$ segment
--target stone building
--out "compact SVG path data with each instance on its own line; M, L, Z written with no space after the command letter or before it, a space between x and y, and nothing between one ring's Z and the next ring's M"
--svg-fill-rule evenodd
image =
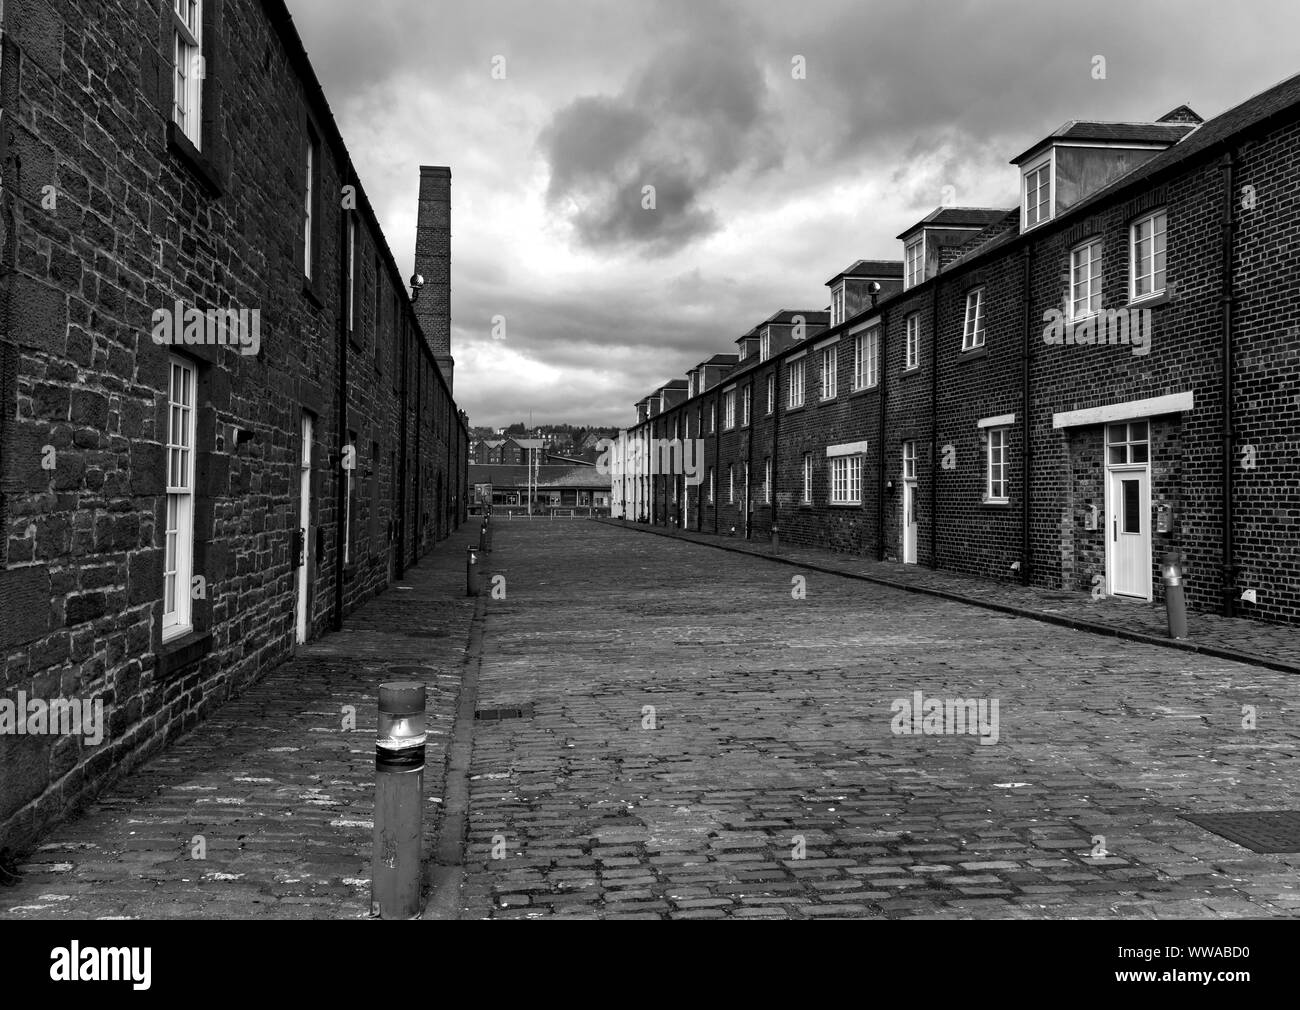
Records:
M452 397L449 336L450 172L422 167L416 268L427 280L413 305L284 2L270 0L13 0L2 5L0 160L0 545L0 849L24 847L55 819L96 792L385 588L463 521L467 506L468 423ZM18 699L101 703L106 723L101 740L4 724Z
M621 434L615 456L615 509L629 518L764 539L777 527L783 540L1062 590L1161 601L1160 563L1168 552L1182 555L1189 605L1203 610L1300 623L1300 285L1300 80L1291 78L1206 122L1185 106L1143 124L1071 121L1011 159L1020 179L1020 206L1004 209L941 207L902 234L902 261L863 260L830 279L830 316L819 326L807 311L798 340L747 332L735 364L695 370L636 404L637 423ZM698 484L663 446L677 438L698 440Z

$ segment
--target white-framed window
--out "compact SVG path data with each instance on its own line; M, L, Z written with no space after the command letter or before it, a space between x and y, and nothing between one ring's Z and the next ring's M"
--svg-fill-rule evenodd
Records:
M924 270L925 248L924 231L922 234L909 241L905 245L905 290L920 284L924 279Z
M168 411L166 441L167 463L166 481L167 507L164 560L164 599L162 637L164 642L192 631L191 586L193 571L195 443L196 429L196 373L193 366L181 359L172 357L169 361Z
M811 453L804 453L802 459L802 502L806 504L811 504L812 500L812 486L813 464Z
M1071 319L1081 319L1099 311L1102 307L1102 242L1100 238L1094 238L1073 248L1070 257L1070 280L1069 303Z
M713 504L715 499L715 467L711 466L708 469L708 496L707 500L709 504Z
M742 395L742 401L741 422L742 426L747 426L750 424L752 397L752 384L743 388Z
M764 327L760 335L759 342L759 358L760 362L766 360L770 355L770 327Z
M905 368L909 369L919 367L920 347L920 313L913 313L906 318Z
M1005 427L987 428L986 469L986 484L985 501L1003 503L1008 502L1008 481L1009 471L1008 450L1009 428Z
M962 350L965 351L984 346L985 342L985 327L984 290L982 286L974 289L967 294Z
M769 414L773 413L775 398L775 377L774 373L770 373L766 378L767 406L766 412Z
M861 490L862 456L857 455L831 457L831 504L846 505L854 505L861 504Z
M724 411L724 420L723 424L724 430L729 430L735 427L736 416L736 410L735 389L724 391L723 397Z
M841 281L832 288L832 296L830 320L831 327L837 325L845 320L845 282Z
M730 464L728 468L728 504L734 504L735 500L735 464Z
M763 488L763 498L764 504L770 504L771 500L772 465L770 457L765 460Z
M787 369L788 377L788 408L793 409L804 405L804 383L805 359L801 358L788 363Z
M821 400L828 400L834 398L837 394L837 364L838 360L837 345L832 345L821 349Z
M314 223L313 219L315 191L315 138L309 136L306 148L306 183L304 225L304 275L310 281L313 276L313 233Z
M1022 197L1022 219L1024 228L1029 229L1053 218L1052 189L1052 171L1054 154L1050 151L1040 160L1035 162L1023 172Z
M201 149L202 85L205 72L202 50L202 0L173 0L172 18L174 43L174 96L173 119L182 132L196 149Z
M696 394L696 376L694 372L688 373L688 398L693 398Z
M709 433L712 434L716 433L716 402L710 403L709 412Z
M874 326L854 337L854 370L853 377L854 389L865 389L876 385L878 381L879 349L879 328Z
M347 239L348 243L347 258L347 323L349 333L353 331L355 320L355 254L356 234L355 223L350 213L347 220Z
M902 477L905 479L915 479L916 475L916 443L912 440L902 441L901 447L902 449Z
M1149 423L1145 420L1111 424L1107 428L1107 463L1113 465L1123 465L1149 462Z
M1131 226L1131 238L1130 299L1136 300L1160 294L1166 290L1165 256L1166 246L1167 214L1166 210L1158 210L1137 219Z

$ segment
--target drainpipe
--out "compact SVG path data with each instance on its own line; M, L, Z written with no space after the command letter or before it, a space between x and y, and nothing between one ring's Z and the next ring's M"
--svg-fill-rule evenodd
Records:
M337 444L339 448L339 466L335 471L336 491L336 550L334 584L333 630L341 631L343 612L344 545L348 532L346 525L346 482L343 478L342 455L346 444L348 360L349 352L347 325L347 288L348 282L347 259L347 231L350 211L345 210L340 216L340 245L342 265L339 275L338 353L337 422ZM355 179L350 169L344 176L355 185Z
M398 366L400 370L399 429L398 492L397 539L397 553L395 569L396 579L404 579L405 563L406 519L407 453L407 405L408 389L407 385L409 346L407 314L403 313L400 338L401 344Z
M1235 616L1237 568L1234 562L1232 477L1233 467L1234 414L1233 410L1234 382L1232 350L1234 297L1233 274L1236 193L1235 178L1235 160L1231 147L1221 159L1224 187L1224 201L1221 225L1222 247L1221 274L1223 407L1222 438L1222 489L1223 511L1222 546L1222 574L1223 614L1227 617Z
M423 361L422 347L423 341L416 345L413 356L415 367L414 413L415 417L414 431L415 435L414 450L414 463L418 493L414 496L415 514L415 534L413 538L412 565L418 564L420 558L421 536L424 530L422 504L427 491L423 477L421 446L422 409L423 403L422 391Z
M777 529L779 536L778 517L778 498L777 491L778 475L778 420L780 415L779 396L779 385L777 379L777 366L772 364L772 386L773 392L771 474L768 491L770 502L770 521L772 529Z
M1021 584L1029 585L1031 581L1031 510L1030 495L1033 484L1032 473L1033 461L1030 418L1031 360L1033 341L1032 278L1032 244L1027 244L1022 250L1023 282L1024 344L1022 354L1022 451L1023 455L1022 514Z
M886 349L888 310L880 315L880 345L878 357L879 387L878 422L877 538L878 548L877 552L878 560L883 561L885 557L885 528L886 436L887 413L886 406L886 377L888 373ZM875 303L875 296L873 295L873 308Z
M939 362L939 283L936 275L932 291L931 416L930 491L930 568L935 570L939 568L937 554L937 480L934 471L938 458L938 414L937 405Z
M716 426L716 412L717 400L715 395L712 405L711 417L714 421L713 429L715 464L715 486L721 474L717 472L720 468L720 435ZM715 487L713 513L714 511L714 535L718 535L718 519L720 496L720 489Z

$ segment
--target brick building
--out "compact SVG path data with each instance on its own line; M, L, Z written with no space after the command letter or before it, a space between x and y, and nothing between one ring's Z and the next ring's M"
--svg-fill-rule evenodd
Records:
M449 337L450 173L446 168L422 168L416 266L426 283L413 305L283 1L269 0L21 0L0 5L3 192L0 201L0 472L2 701L20 699L102 701L107 726L97 744L76 735L14 731L0 706L0 848L22 849L54 820L139 762L388 585L464 520L468 426L452 397Z
M942 207L901 234L902 261L861 261L830 279L830 311L823 324L807 311L798 338L764 324L743 336L736 363L697 368L636 404L637 423L622 433L614 454L616 515L764 539L777 527L783 540L1064 590L1161 601L1160 562L1166 551L1182 552L1189 605L1199 609L1300 623L1300 391L1300 161L1300 83L1292 78L1206 122L1185 106L1143 124L1072 121L1011 159L1020 177L1020 205L1006 210ZM682 462L662 447L676 438L703 440Z

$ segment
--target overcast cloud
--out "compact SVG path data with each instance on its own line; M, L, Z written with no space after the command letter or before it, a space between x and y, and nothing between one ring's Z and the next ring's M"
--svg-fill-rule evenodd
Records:
M777 309L826 307L825 280L857 258L902 258L895 235L938 205L951 185L961 206L1012 206L1017 176L1007 160L1068 119L1150 120L1185 102L1206 118L1299 71L1292 0L1227 5L1218 0L1110 0L1077 4L993 0L884 2L527 2L392 0L290 0L290 8L401 269L412 273L419 164L447 164L452 168L452 336L457 398L475 424L503 425L532 413L535 423L630 424L633 402L715 352L734 350L734 339ZM491 338L495 315L506 316L505 339ZM1106 57L1106 79L1091 76L1095 55ZM655 210L642 209L645 186L654 186ZM806 80L791 76L796 55L806 62ZM504 57L505 79L491 76L495 57Z

